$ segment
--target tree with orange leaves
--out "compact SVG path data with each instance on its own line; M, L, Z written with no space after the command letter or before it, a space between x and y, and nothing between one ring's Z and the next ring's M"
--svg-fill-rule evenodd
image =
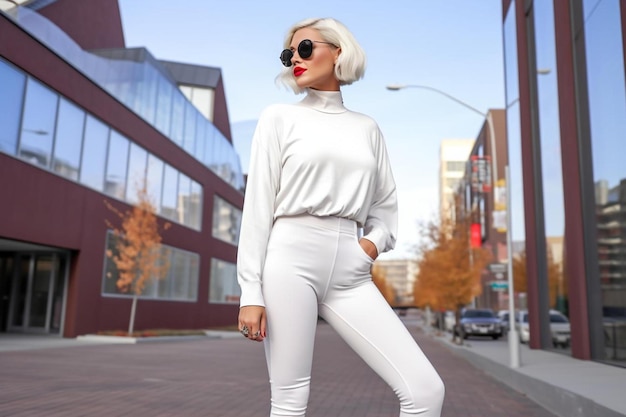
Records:
M419 270L414 288L415 303L419 307L429 307L434 310L439 311L451 310L456 312L457 324L460 320L460 312L472 299L480 294L481 290L480 280L482 271L487 264L490 258L489 252L482 248L470 248L469 229L469 223L457 216L455 221L448 219L444 219L437 221L431 221L423 228L422 233L424 239L420 251L421 258L418 263Z
M378 265L374 264L372 268L372 280L387 302L392 306L395 302L396 297L395 295L395 291L391 284L387 281L386 277L382 269Z
M551 251L548 247L547 254L547 267L549 298L549 303L551 308L557 307L557 297L565 297L567 292L563 277L563 272L561 266L555 261ZM516 292L526 293L528 290L528 277L526 265L527 261L526 251L524 250L513 258L513 266L514 288Z
M135 316L138 297L142 294L147 284L155 280L164 279L169 269L169 258L161 246L161 237L159 224L155 214L156 210L148 195L146 183L137 192L137 202L132 209L122 213L107 201L105 199L105 205L121 219L121 228L116 228L107 220L107 224L113 231L115 238L115 251L107 249L107 257L112 260L117 270L117 277L116 286L122 293L133 293L133 299L128 332L129 336L133 334ZM165 223L161 229L167 230L171 223ZM113 278L109 273L106 278Z

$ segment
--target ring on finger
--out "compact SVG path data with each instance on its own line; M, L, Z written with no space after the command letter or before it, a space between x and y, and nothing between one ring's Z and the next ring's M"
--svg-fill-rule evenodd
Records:
M244 337L248 337L249 333L249 329L245 324L240 330L240 331Z

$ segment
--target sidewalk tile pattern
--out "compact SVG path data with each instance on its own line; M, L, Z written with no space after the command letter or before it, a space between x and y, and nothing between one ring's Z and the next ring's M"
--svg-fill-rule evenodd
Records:
M238 338L128 345L91 345L0 353L0 416L61 416L65 417L94 416L174 416L263 417L269 415L269 389L262 345ZM399 411L395 395L334 332L328 325L322 322L318 327L308 417L396 417ZM555 417L535 403L491 378L413 326L412 332L420 345L440 373L446 385L443 417Z

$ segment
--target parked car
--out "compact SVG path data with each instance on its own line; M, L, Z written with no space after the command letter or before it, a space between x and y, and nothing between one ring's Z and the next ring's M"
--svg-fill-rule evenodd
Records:
M495 340L501 337L503 333L500 320L491 309L465 309L461 316L459 325L455 327L455 334L460 336L464 339L466 339L470 336L490 336Z
M570 323L567 317L561 313L555 310L550 310L550 326L552 337L552 342L554 347L561 347L565 348L569 347L571 338L571 330Z
M497 315L500 320L503 331L503 333L507 333L509 330L509 320L510 314L509 310L499 310L497 314Z
M557 310L550 310L550 327L552 338L553 347L561 347L566 348L570 345L571 335L570 324L568 318ZM518 329L520 341L522 343L529 343L530 335L528 312L524 310L517 313L516 322L516 328Z

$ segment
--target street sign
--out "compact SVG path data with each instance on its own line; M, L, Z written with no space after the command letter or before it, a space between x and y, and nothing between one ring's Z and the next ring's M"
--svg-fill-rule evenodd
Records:
M503 274L506 273L507 269L507 264L503 263L491 263L487 267L489 271L495 274L499 273Z
M504 291L508 290L508 282L506 281L492 281L490 284L492 290L495 291Z

